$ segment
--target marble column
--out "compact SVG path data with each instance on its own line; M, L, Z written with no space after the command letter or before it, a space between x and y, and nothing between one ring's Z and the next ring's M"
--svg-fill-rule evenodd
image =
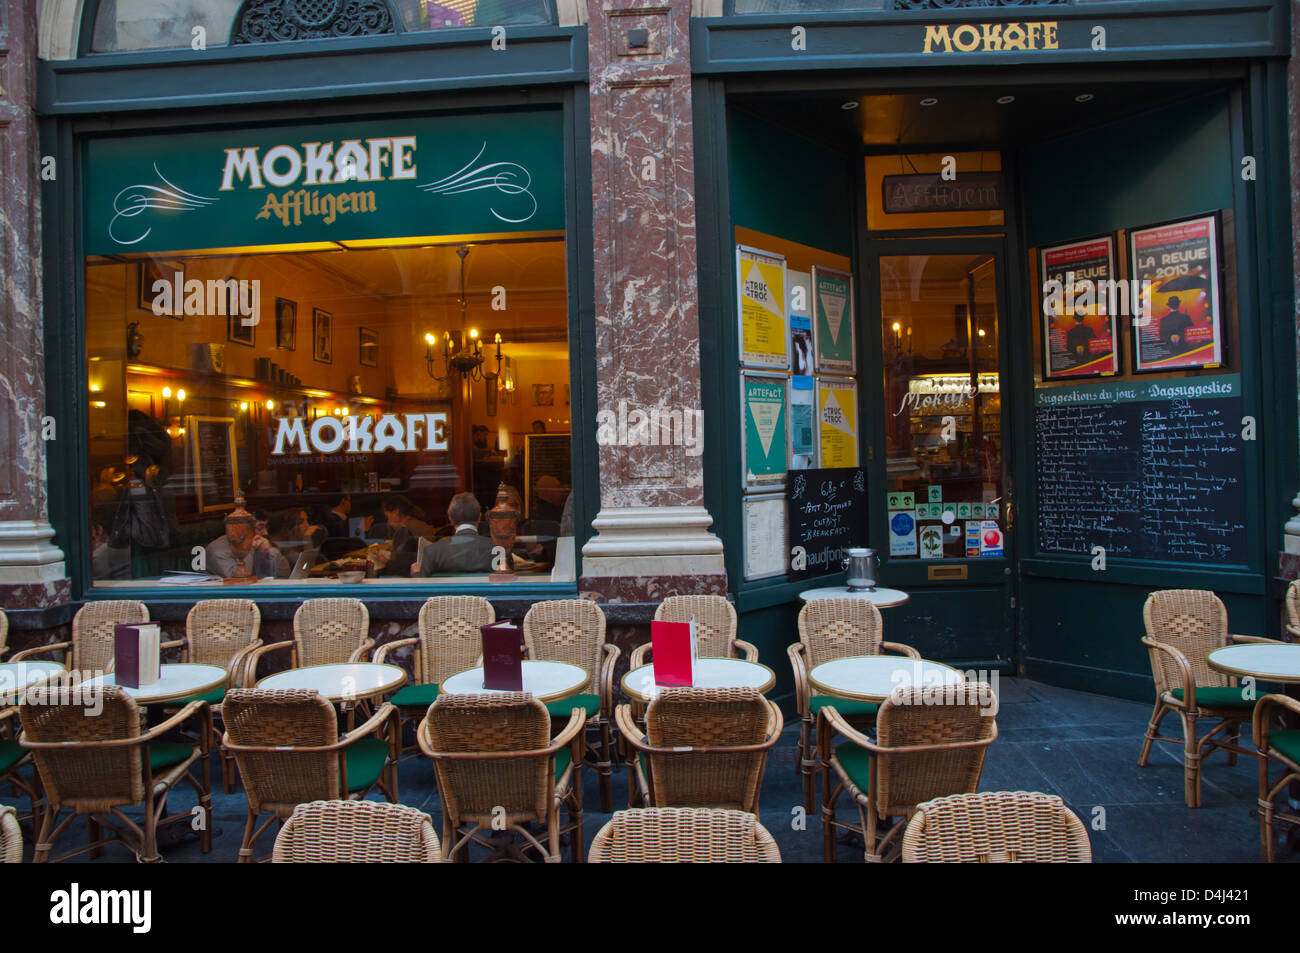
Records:
M593 524L597 533L585 547L580 591L601 601L650 602L677 593L726 593L721 541L708 530L713 520L703 506L699 338L689 35L691 0L588 0L589 56L594 227L594 262L600 511Z
M0 527L0 604L7 610L49 607L69 599L69 586L62 551L51 543L54 533L48 519L42 419L44 415L44 356L42 343L40 210L41 160L34 112L37 29L35 6L28 0L0 0L0 182L5 183L5 198L0 204L0 383ZM54 430L57 438L76 439L72 432Z

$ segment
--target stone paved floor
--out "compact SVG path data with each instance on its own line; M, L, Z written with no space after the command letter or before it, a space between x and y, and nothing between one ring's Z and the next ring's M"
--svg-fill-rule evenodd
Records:
M1189 811L1183 803L1183 774L1178 745L1156 745L1148 768L1138 769L1136 760L1151 705L1052 687L1023 679L1000 679L999 736L988 752L980 790L1037 790L1060 795L1088 826L1095 862L1257 862L1260 858L1257 821L1249 815L1256 797L1257 761L1244 757L1230 767L1223 752L1210 758L1203 773L1203 808ZM823 829L815 812L800 831L796 811L802 795L793 767L798 722L789 725L768 763L761 800L761 821L775 835L786 862L821 862ZM203 856L191 839L162 851L167 861L235 860L247 811L242 789L231 795L214 792L214 836L212 853ZM399 777L400 801L428 812L440 828L438 801L430 763L419 756L401 762ZM584 832L587 845L608 816L600 813L596 774L584 770ZM58 845L65 850L85 841L85 826L77 821L65 832ZM613 785L615 809L626 804L626 771L616 770ZM181 787L173 798L172 811L187 810L194 802L193 794ZM839 846L839 862L861 862L861 850L846 843ZM121 847L110 847L104 859L129 860L132 856ZM1104 808L1104 829L1093 829L1098 808ZM1177 733L1177 721L1170 716L1163 727L1168 734ZM26 801L3 797L0 801L27 810ZM272 834L268 831L258 847L269 854ZM856 812L841 798L841 814Z

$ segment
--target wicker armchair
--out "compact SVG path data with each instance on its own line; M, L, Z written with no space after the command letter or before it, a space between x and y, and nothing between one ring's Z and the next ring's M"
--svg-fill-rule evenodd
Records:
M68 670L74 669L89 673L111 672L114 659L114 628L116 624L149 622L149 613L144 604L136 600L89 601L79 609L73 619L71 640L37 647L15 654L10 661L15 662L33 656L60 651L64 653L63 663Z
M9 783L13 792L21 791L29 798L34 826L40 814L43 802L39 775L34 769L30 783L21 776L22 769L35 763L30 752L24 749L15 736L19 710L16 706L0 710L0 722L5 736L0 738L0 783Z
M23 846L21 830L17 817L16 809L9 806L0 806L0 863L21 863L23 855Z
M648 705L644 734L634 723L630 706L620 704L615 714L622 737L635 757L628 756L629 806L638 798L643 805L657 807L705 807L737 809L757 814L760 789L768 751L776 744L784 724L779 708L752 688L663 688Z
M254 601L241 599L215 599L196 603L187 615L185 638L165 643L163 647L182 647L181 661L185 663L204 664L227 668L230 688L244 687L248 657L263 643L259 637L260 611ZM227 689L223 687L182 701L203 700L209 702L213 723L213 737L217 737L216 721ZM225 794L235 791L234 759L224 750L221 755L222 784Z
M0 661L8 650L7 640L9 629L9 622L6 614L3 609L0 609Z
M419 612L419 636L385 643L376 651L375 662L384 664L390 653L405 647L413 647L413 679L389 699L398 709L402 722L421 717L438 696L440 684L449 676L478 666L482 648L480 627L495 622L495 611L486 599L473 596L442 596L428 599ZM403 753L416 747L403 748Z
M889 818L911 815L920 803L946 795L974 792L977 788L987 748L997 736L994 693L986 683L963 683L938 687L900 687L881 705L877 716L875 741L853 728L832 704L821 708L818 727L819 753L824 772L822 813L825 862L836 862L836 828L854 830L863 837L867 862L890 860L897 856L902 823L888 827ZM835 803L842 791L853 797L861 824L836 819ZM831 750L836 733L847 739ZM832 788L831 771L839 778Z
M1270 720L1280 713L1289 715L1293 724L1300 718L1300 700L1286 695L1268 694L1260 698L1253 713L1253 737L1259 752L1259 778L1258 799L1261 845L1264 861L1271 864L1274 860L1273 824L1275 819L1300 826L1300 815L1276 811L1275 802L1290 784L1300 781L1300 728L1281 729L1270 726ZM1284 769L1281 777L1274 784L1269 781L1269 761L1277 762Z
M809 672L818 665L840 658L886 654L898 654L920 660L920 653L910 646L883 640L883 623L879 610L871 603L861 599L840 598L811 600L804 605L798 616L799 642L790 645L787 650L794 676L797 710L800 716L800 733L795 766L802 779L805 812L815 811L815 779L819 766L815 756L814 731L820 709L827 704L834 704L841 716L860 727L870 727L880 706L874 703L831 698L820 694L810 685Z
M351 598L306 599L296 610L293 622L293 639L271 643L257 648L247 656L247 669L242 684L255 685L257 668L262 658L270 653L287 649L290 653L289 668L319 665L365 662L376 642L369 637L369 613L362 601Z
M364 862L430 863L441 861L441 850L430 816L406 805L367 801L321 800L298 805L278 833L271 859L273 863L319 863Z
M754 814L746 811L693 808L648 808L616 812L595 836L587 859L591 863L779 863L782 859L775 841Z
M590 676L583 693L545 706L554 718L564 719L577 707L585 713L587 729L598 729L600 733L599 755L587 749L598 774L601 809L608 814L612 809L611 781L614 753L612 733L613 681L614 667L620 653L619 647L605 642L606 620L603 612L595 602L583 599L540 601L529 609L523 620L523 637L528 657L534 660L565 662L583 668Z
M540 851L547 862L560 862L560 836L569 832L572 861L581 863L583 850L581 769L585 718L581 709L575 707L561 733L551 739L551 713L529 693L504 693L439 695L416 732L421 751L434 762L443 813L443 858L467 861L471 841L482 842L480 830L514 830L523 836L527 845ZM545 825L548 842L545 846L527 827L529 821ZM566 806L570 823L562 829L558 820L561 803Z
M1149 653L1157 697L1138 760L1139 767L1146 767L1153 741L1182 742L1184 749L1185 801L1189 808L1201 807L1200 773L1202 760L1215 748L1227 750L1229 764L1235 764L1238 753L1255 756L1255 751L1239 746L1240 725L1251 720L1255 699L1236 687L1236 680L1208 666L1208 652L1235 642L1270 641L1229 634L1226 607L1212 591L1183 589L1151 592L1142 610L1146 632L1142 640ZM1183 725L1183 739L1159 736L1159 724L1169 712L1177 712ZM1218 719L1213 729L1197 739L1197 718Z
M33 752L45 793L44 819L34 849L34 862L46 861L59 834L78 816L86 816L90 843L57 859L62 859L88 851L93 859L106 844L120 842L133 849L141 861L158 861L157 828L166 810L168 794L182 779L195 789L204 822L198 831L202 853L210 851L211 805L208 753L211 745L208 703L196 700L142 734L140 711L129 695L114 686L89 689L64 675L55 682L63 697L51 690L40 702L19 704L23 729L19 744ZM163 737L193 716L200 732L198 745L167 740ZM131 820L119 808L129 805L143 806L143 827ZM192 817L181 813L170 819L188 825ZM114 838L101 837L101 824L118 835ZM64 808L72 812L64 821L56 823ZM201 774L196 778L189 769L197 763Z
M1288 620L1286 628L1295 641L1300 641L1300 580L1292 580L1288 586L1285 600Z
M698 653L701 657L743 657L746 661L759 662L758 649L750 643L736 638L737 618L735 607L722 595L678 595L666 598L655 610L654 621L688 623L693 616L697 627ZM643 666L653 647L648 643L635 648L630 657L630 667L634 669Z
M235 689L228 692L223 706L224 734L222 746L233 753L243 780L249 813L238 859L241 863L251 862L253 845L273 821L285 821L299 804L326 799L361 799L377 785L392 803L397 801L396 759L398 742L396 709L390 704L383 705L365 723L339 737L336 709L316 692L308 690ZM255 823L264 811L272 815L259 829Z
M920 804L904 832L902 844L903 863L1003 862L1016 863L1091 863L1091 850L1087 830L1076 815L1057 796L1036 792L1017 791L972 793L946 796Z

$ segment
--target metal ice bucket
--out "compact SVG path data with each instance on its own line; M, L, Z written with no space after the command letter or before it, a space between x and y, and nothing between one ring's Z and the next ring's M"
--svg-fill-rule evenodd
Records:
M847 571L848 591L855 592L874 590L878 583L879 559L874 548L847 548L847 556L842 562L842 568Z

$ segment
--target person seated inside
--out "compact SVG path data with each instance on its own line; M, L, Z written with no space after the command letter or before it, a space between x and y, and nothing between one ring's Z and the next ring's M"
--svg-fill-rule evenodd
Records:
M420 538L433 538L434 530L420 518L423 514L406 497L399 495L383 501L382 507L386 520L385 531L391 541L388 545L389 557L380 575L409 576L417 557Z
M367 542L358 536L353 535L350 528L350 521L352 509L352 498L350 493L343 493L336 498L335 505L324 514L323 521L327 538L321 548L322 555L327 559L335 559L365 548ZM365 517L364 526L367 533L373 521L373 517Z
M207 571L225 578L274 576L280 578L288 578L292 568L285 557L265 536L256 532L256 518L237 501L236 509L227 516L225 522L225 535L208 544L205 550Z
M102 504L94 508L91 519L92 578L96 580L109 579L130 579L132 574L130 547L116 548L110 545L108 529L113 526L117 513L117 507L111 504Z
M271 541L288 559L295 559L299 554L309 551L318 551L326 539L326 529L322 526L311 523L307 509L297 509L270 521Z
M438 573L485 573L492 572L493 543L490 537L480 535L478 526L482 515L482 508L473 493L463 492L455 495L449 503L447 513L449 521L455 528L452 535L435 541L426 547L421 562L411 565L410 575L429 576Z

